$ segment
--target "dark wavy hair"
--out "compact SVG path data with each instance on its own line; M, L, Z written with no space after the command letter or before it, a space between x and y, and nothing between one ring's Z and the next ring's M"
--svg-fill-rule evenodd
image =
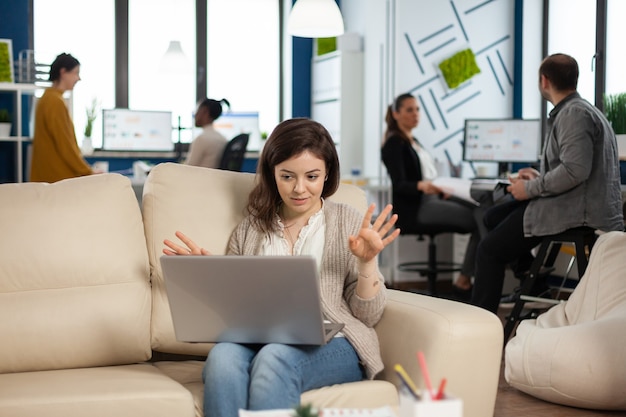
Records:
M279 164L306 151L325 161L326 175L321 197L326 198L334 194L338 188L340 180L340 169L338 156L335 145L327 129L318 122L305 118L293 118L282 122L272 131L263 149L258 162L255 186L249 195L247 210L252 217L254 225L264 232L269 233L276 230L275 217L278 208L282 202L275 179L275 167Z
M65 69L67 71L71 71L81 63L78 60L70 54L64 53L60 53L55 59L51 65L49 73L49 80L54 82L60 79L60 75L61 69Z
M198 108L206 108L211 119L213 121L219 118L223 111L223 105L226 105L230 110L230 104L228 100L224 98L218 101L210 98L205 98L199 103Z
M407 136L399 127L397 122L393 116L393 111L397 112L402 106L405 100L410 99L415 99L415 97L407 92L396 97L391 105L388 106L386 115L385 120L387 127L385 131L383 145L390 136L398 135L410 142L412 141L412 138Z
M579 76L579 68L576 60L572 57L568 55L559 53L548 56L540 65L539 74L547 78L557 91L563 91L576 90Z

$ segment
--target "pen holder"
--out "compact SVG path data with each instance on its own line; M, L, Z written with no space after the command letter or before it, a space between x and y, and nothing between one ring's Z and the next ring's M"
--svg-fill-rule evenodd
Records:
M399 401L399 417L463 417L463 404L461 399L446 394L442 399L437 400L423 399L418 400L406 392L400 392Z

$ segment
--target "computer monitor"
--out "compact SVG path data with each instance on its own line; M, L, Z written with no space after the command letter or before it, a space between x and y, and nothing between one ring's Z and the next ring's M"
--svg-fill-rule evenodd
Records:
M541 121L537 119L466 119L465 124L463 146L463 160L469 162L527 163L534 163L538 161L541 153Z
M153 111L116 108L114 109L103 109L103 135L102 150L111 151L145 151L170 152L174 150L174 143L172 139L172 113L168 111Z
M255 151L261 149L261 139L259 123L259 112L225 112L218 119L213 122L213 127L229 140L242 133L250 134L247 149Z

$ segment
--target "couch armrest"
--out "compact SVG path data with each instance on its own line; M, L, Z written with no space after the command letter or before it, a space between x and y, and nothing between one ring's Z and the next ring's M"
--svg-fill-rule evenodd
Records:
M503 339L503 326L499 318L486 310L458 302L396 290L388 290L388 302L383 316L376 329L380 342L385 369L379 377L397 384L398 380L393 371L393 366L397 363L401 364L419 387L424 387L416 355L416 351L422 351L427 361L433 385L437 385L443 376L448 379L447 390L464 401L464 417L480 417L493 415L501 362Z

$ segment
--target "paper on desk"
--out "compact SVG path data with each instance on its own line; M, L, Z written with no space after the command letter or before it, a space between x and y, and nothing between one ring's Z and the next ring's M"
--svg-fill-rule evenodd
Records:
M439 188L445 193L464 200L469 202L478 206L480 204L471 197L470 191L472 184L472 180L468 179L449 177L439 177L432 181L433 185L437 186Z
M319 413L319 417L396 417L396 415L389 406L372 409L357 409L335 408L328 408L322 409ZM283 409L281 410L269 410L259 411L239 410L239 417L293 417L296 415L294 410L290 409Z

